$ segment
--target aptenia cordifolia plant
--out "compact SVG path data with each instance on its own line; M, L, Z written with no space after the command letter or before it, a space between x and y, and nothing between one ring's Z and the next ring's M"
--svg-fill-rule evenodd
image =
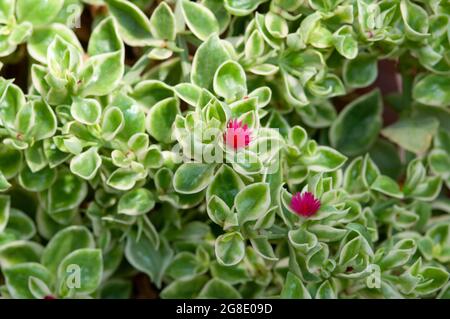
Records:
M156 297L171 298L450 298L449 270L450 262L450 49L449 34L450 4L443 0L160 0L0 0L0 193L0 295L4 298L118 298L143 297L140 286L152 285Z

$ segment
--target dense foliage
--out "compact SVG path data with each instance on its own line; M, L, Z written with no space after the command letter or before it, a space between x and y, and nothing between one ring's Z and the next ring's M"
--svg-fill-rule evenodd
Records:
M162 0L0 0L0 55L3 67L0 83L0 295L5 298L130 298L137 273L145 273L162 298L449 298L450 234L450 67L450 2L443 0ZM373 85L379 75L379 60L395 62L396 74L387 78L401 88L386 95Z

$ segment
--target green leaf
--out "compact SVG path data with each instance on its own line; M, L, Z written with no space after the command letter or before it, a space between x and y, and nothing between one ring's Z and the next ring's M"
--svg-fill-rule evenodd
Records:
M146 119L146 128L150 135L158 141L165 143L169 143L172 139L172 126L179 111L179 101L175 98L167 98L153 105L153 106L148 113Z
M215 253L218 261L221 265L228 266L232 266L237 264L244 258L245 254L245 244L244 240L242 236L239 232L232 232L220 236L216 238L215 245Z
M210 184L207 191L207 199L215 195L224 201L228 207L233 207L235 197L244 186L244 184L239 176L230 166L226 165L222 165L215 175L213 180Z
M61 212L67 210L73 209L79 206L86 196L87 194L87 186L85 182L81 179L76 176L72 175L69 171L63 170L58 173L58 177L49 190L47 198L48 204L48 210L53 213Z
M102 109L98 101L94 99L74 99L73 103L72 103L70 111L73 118L79 122L84 124L89 125L97 124L100 118Z
M88 96L92 95L96 96L100 96L108 94L116 88L121 80L124 72L124 55L122 51L115 51L115 52L99 54L92 57L86 63L82 72L82 92L83 96Z
M153 12L150 21L150 26L153 36L159 39L172 41L175 40L176 33L175 26L175 17L169 5L165 2L161 2L156 8Z
M174 281L164 288L160 296L164 299L172 299L176 298L183 299L191 299L197 297L198 293L200 292L202 288L208 280L208 277L204 275L200 275L192 278L187 279L183 279Z
M62 8L65 0L50 0L46 1L26 0L18 0L16 7L16 14L19 22L27 21L32 23L34 25L41 25L50 23L57 15Z
M86 248L76 250L65 257L61 262L58 268L58 275L60 294L63 296L68 296L74 293L81 294L89 294L97 290L101 282L103 270L103 261L101 249L92 249Z
M48 296L52 296L52 293L46 283L40 279L32 276L29 279L28 283L28 287L32 295L37 299L43 299Z
M108 17L99 23L92 32L89 41L88 47L88 51L89 56L93 56L105 53L111 53L116 51L120 51L124 50L122 42L118 34L117 26L112 17Z
M220 65L215 74L213 82L214 90L218 95L224 98L228 101L233 101L238 100L244 97L247 93L246 78L245 73L242 67L236 62L229 60Z
M220 40L217 35L211 35L208 39L199 46L196 52L192 63L191 80L192 83L202 88L211 89L213 85L213 79L217 69L223 63L229 59L229 54Z
M402 0L400 4L400 10L405 26L406 36L412 40L416 41L424 39L428 36L429 22L429 18L426 10L417 4L413 3L408 0Z
M27 240L35 236L36 232L36 228L33 220L24 213L16 209L11 208L8 222L6 230L4 232L12 235L15 239L22 240Z
M378 263L378 264L383 271L386 270L402 266L406 264L415 253L417 248L416 243L413 239L403 239L398 242L392 247L387 250L384 255Z
M414 86L413 91L413 96L415 100L421 103L428 105L440 107L450 106L450 81L447 76L435 74L428 74L417 81Z
M46 167L36 172L32 172L29 168L25 167L21 170L19 177L19 182L21 186L25 189L29 191L36 192L41 192L49 188L53 183L56 179L57 174L56 170L48 167Z
M166 240L162 238L158 250L145 235L138 239L135 234L131 233L128 237L125 251L125 255L130 264L138 270L146 273L157 287L160 288L162 283L162 279L165 273L173 258L173 252Z
M102 135L105 140L109 141L115 138L116 135L121 131L124 126L124 116L121 110L117 107L109 107L105 109L103 117L101 129Z
M273 250L273 248L267 238L263 236L259 236L250 239L252 246L257 254L263 258L269 260L273 261L277 261L278 259Z
M230 209L224 201L215 195L213 195L209 200L207 206L207 212L210 219L217 224L223 227L227 219L233 214Z
M343 56L347 59L351 60L356 58L358 55L358 41L354 38L352 28L351 26L343 26L333 34L333 41L337 51ZM360 85L363 81L368 81L370 77L367 73L364 80L362 80L364 76L361 76L360 80L355 84ZM356 83L354 83L349 85L352 86Z
M235 205L238 216L239 224L242 225L248 221L253 221L264 215L264 214L269 208L271 199L269 185L266 183L254 183L244 188L236 195L235 200Z
M345 108L338 116L331 127L329 133L329 138L332 146L348 156L355 156L368 150L372 144L376 141L377 137L382 125L382 121L381 114L382 110L381 95L377 89L372 92L360 97L345 107Z
M414 291L420 295L429 295L443 287L449 280L449 273L443 269L436 267L429 266L423 268L420 273L422 279L420 283L415 287Z
M284 299L311 299L311 296L309 292L302 282L301 279L289 271L287 274L280 297Z
M316 293L315 299L337 299L337 295L335 290L329 280L326 280L320 285Z
M56 274L58 267L64 258L74 251L85 248L94 248L95 244L94 239L88 229L83 226L70 226L60 231L54 235L45 248L41 260L42 264L47 267L52 274Z
M91 147L86 151L77 155L71 160L70 164L70 168L71 172L80 177L87 180L90 180L94 178L102 163L102 160L98 153L97 147Z
M316 172L328 172L335 171L343 165L348 158L337 151L329 147L323 146L318 146L316 150L312 156L306 155L302 158L302 162L307 165L309 170Z
M131 46L144 46L150 44L152 39L150 22L142 11L134 4L128 1L122 0L106 0L110 12L117 22L119 27L120 34L125 43Z
M433 138L437 132L440 123L434 118L406 118L408 119L403 119L385 128L381 131L382 135L403 148L417 154L424 154L429 148Z
M51 137L55 134L57 126L57 120L55 115L53 111L50 107L46 101L41 100L31 102L32 111L34 120L34 125L31 131L31 134L36 141L44 139Z
M205 6L201 4L191 1L185 0L181 0L181 6L184 18L187 25L194 35L203 41L207 40L210 35L219 33L219 25L217 20L213 13Z
M365 54L360 54L354 59L350 60L346 60L344 64L343 75L344 80L347 85L352 88L361 88L366 87L372 84L376 79L378 75L377 59L376 56Z
M185 194L192 194L197 193L201 191L207 187L213 179L214 169L215 165L196 163L183 163L177 170L174 175L173 182L175 190L180 193Z
M198 297L206 299L238 299L242 298L240 294L233 286L226 282L219 279L211 279L203 288Z
M2 233L5 229L8 223L8 221L10 213L10 196L4 195L0 195L0 233Z
M19 299L30 299L34 298L34 297L29 288L29 281L31 277L37 278L44 282L49 287L52 281L52 276L50 272L43 266L37 263L21 263L23 264L18 264L3 270L6 282L6 286L10 295L14 298Z
M304 254L306 254L317 245L318 241L316 236L312 233L305 229L299 228L297 229L293 229L288 232L288 235L289 243L299 251L303 253Z
M371 186L371 189L392 197L399 198L403 198L403 194L400 189L396 181L395 181L389 177L384 175L379 175L376 179Z
M20 170L22 163L22 153L10 146L5 144L0 144L0 163L1 171L5 178L9 179L15 176Z
M225 0L224 3L225 7L232 15L239 16L244 16L249 14L255 10L260 4L265 2L268 0Z
M0 263L3 269L4 269L17 264L29 262L39 262L40 260L43 248L40 244L34 242L24 241L18 240L20 241L15 241L5 244L0 247Z
M0 172L0 192L3 192L7 190L11 187L11 184L7 181L5 177L1 171Z
M107 184L112 187L118 190L126 191L134 187L134 186L139 178L139 173L138 173L133 170L126 168L119 168L113 172L109 177L107 181Z
M47 50L53 40L57 36L76 47L80 52L83 50L81 45L78 39L73 31L64 25L56 23L51 24L34 28L31 36L27 42L27 47L28 51L33 58L42 63L46 63L47 55Z
M145 214L153 208L155 204L155 200L153 194L149 190L142 188L138 188L124 194L120 199L118 205L118 211L120 214L124 214L132 216L136 216Z
M0 23L4 24L4 23L8 22L8 19L12 16L14 15L15 5L15 0L4 0L0 5Z

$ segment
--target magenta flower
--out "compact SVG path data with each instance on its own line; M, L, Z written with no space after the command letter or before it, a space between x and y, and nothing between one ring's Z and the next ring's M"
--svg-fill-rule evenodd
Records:
M291 208L299 215L305 217L309 217L315 214L320 208L321 204L319 200L315 198L313 194L309 192L302 193L298 192L292 197L291 204Z
M227 126L226 132L224 134L224 140L225 144L232 148L237 149L245 147L249 145L251 138L251 132L247 125L248 124L242 125L242 121L239 121L236 119L230 120Z

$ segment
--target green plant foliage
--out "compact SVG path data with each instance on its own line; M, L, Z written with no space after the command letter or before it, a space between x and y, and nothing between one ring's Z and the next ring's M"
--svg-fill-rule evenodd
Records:
M170 0L166 1L88 0L0 0L0 298L131 298L139 278L148 277L160 298L291 298L295 299L366 298L450 298L450 48L449 35L450 7L445 0Z

